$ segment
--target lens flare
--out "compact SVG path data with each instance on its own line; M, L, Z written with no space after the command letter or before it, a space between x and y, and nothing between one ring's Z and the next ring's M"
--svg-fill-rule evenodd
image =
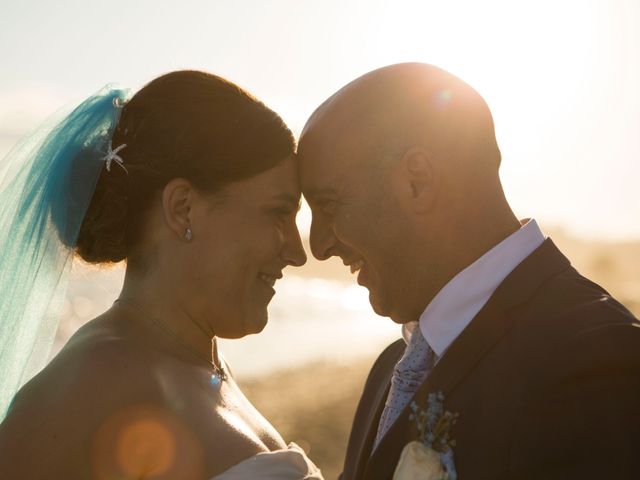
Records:
M446 89L439 92L436 97L436 106L440 108L444 107L448 104L452 97L452 93L447 89Z
M202 450L194 435L178 417L169 410L152 405L137 405L115 412L106 419L96 433L92 447L92 456L95 478L102 480L118 478L137 478L142 474L153 476L161 475L170 476L174 473L181 478L195 479L201 478L203 469Z

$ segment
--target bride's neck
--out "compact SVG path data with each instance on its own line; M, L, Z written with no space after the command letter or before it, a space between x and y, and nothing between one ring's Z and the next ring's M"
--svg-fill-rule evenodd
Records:
M218 364L218 359L213 357L212 341L215 337L215 333L207 323L205 318L194 309L195 302L190 302L186 291L178 282L168 283L150 275L140 276L127 270L121 293L118 298L122 301L116 303L117 307L126 309L129 315L157 336L164 337L168 346L172 344L172 349L179 353L183 350L192 352L194 356L193 360L212 361Z

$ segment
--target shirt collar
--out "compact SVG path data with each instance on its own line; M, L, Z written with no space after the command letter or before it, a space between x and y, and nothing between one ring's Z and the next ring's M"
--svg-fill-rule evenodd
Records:
M545 237L535 220L524 220L522 227L495 246L451 279L430 302L420 317L418 323L423 335L438 357L442 355L482 308L505 278L527 257L544 242ZM414 323L402 329L405 340L410 337Z

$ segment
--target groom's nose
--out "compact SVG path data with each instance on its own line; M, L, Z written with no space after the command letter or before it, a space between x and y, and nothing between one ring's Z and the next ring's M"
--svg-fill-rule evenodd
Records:
M304 249L299 231L294 220L287 224L286 224L282 232L282 240L281 257L285 260L286 264L298 267L304 265L307 259L306 253Z
M312 255L319 260L326 260L333 255L332 250L336 243L336 239L330 222L320 218L318 215L312 214L312 220L310 230L310 235L309 239Z

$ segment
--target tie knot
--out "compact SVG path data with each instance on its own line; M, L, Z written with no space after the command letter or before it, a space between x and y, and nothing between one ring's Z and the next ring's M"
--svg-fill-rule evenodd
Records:
M396 383L397 388L406 391L414 391L422 382L433 365L436 356L418 327L413 332L404 354L396 366L392 382Z
M416 327L413 332L404 354L399 363L408 366L425 366L426 362L433 351L424 337L419 327Z

